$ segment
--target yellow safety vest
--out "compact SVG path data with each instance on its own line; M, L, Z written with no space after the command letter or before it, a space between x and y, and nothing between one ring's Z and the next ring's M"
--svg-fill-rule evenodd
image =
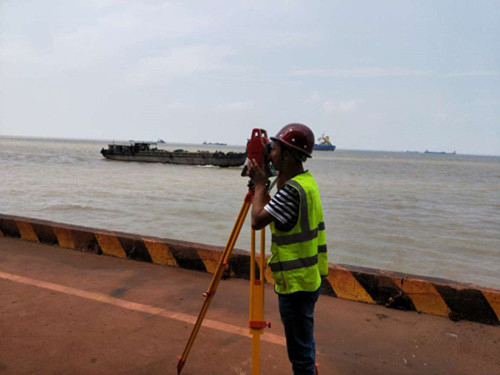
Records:
M296 225L289 231L285 232L277 230L273 222L270 226L272 234L271 255L267 264L271 269L275 283L275 289L277 293L286 294L302 291L315 291L321 286L321 276L328 275L328 261L323 214L318 187L310 172L306 171L289 180L286 184L297 190L300 196L299 213Z

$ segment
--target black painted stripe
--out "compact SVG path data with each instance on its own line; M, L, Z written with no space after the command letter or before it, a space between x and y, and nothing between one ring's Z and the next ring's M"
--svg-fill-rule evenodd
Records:
M444 300L451 310L450 319L455 320L467 320L496 325L500 324L498 318L489 303L480 290L472 289L456 289L449 286L441 285L434 285Z
M116 236L119 241L128 258L147 262L152 263L152 259L147 248L142 240L134 239L136 238L129 238L121 236Z
M328 295L328 296L337 297L337 295L334 290L329 281L326 277L322 277L321 286L321 291L320 289L321 294Z
M380 274L371 274L359 272L351 272L354 277L377 304L387 305L386 306L403 310L416 311L416 309L410 297L404 293L392 279L393 278Z
M19 229L15 220L3 219L2 220L2 231L5 237L6 236L12 237L16 238L20 238L21 237Z
M168 247L171 252L179 267L189 269L207 272L206 266L203 261L200 257L196 248L173 245Z
M52 226L43 224L33 223L32 222L32 226L34 231L38 238L41 243L44 243L56 245L58 244L58 240L56 236Z

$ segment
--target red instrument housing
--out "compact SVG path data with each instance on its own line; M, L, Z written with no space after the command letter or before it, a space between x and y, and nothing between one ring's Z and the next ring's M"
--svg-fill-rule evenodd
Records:
M257 128L253 128L251 137L247 143L247 155L248 159L256 161L261 168L265 169L265 163L267 158L267 154L266 147L269 142L266 130Z

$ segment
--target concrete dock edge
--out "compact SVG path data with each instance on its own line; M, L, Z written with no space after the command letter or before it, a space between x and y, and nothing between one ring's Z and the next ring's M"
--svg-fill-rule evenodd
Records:
M323 280L323 294L349 300L382 305L392 308L446 317L456 321L465 320L492 325L500 325L500 290L480 287L472 284L455 282L449 280L340 264L329 264L329 276ZM36 219L0 214L0 236L19 238L29 241L48 244L90 253L101 254L206 272L213 273L218 264L222 248L203 244L85 227ZM227 277L249 278L250 262L250 252L234 249L228 262ZM264 271L266 282L274 283L270 271L267 267Z

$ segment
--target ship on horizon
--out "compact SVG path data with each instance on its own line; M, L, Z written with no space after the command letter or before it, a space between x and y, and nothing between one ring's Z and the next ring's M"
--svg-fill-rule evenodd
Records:
M318 143L314 145L314 146L313 150L322 151L334 151L337 147L331 143L330 138L329 136L325 136L324 132L321 137L318 138Z
M425 150L424 154L428 154L443 155L455 155L456 153L456 151L451 152L439 151L433 151Z

